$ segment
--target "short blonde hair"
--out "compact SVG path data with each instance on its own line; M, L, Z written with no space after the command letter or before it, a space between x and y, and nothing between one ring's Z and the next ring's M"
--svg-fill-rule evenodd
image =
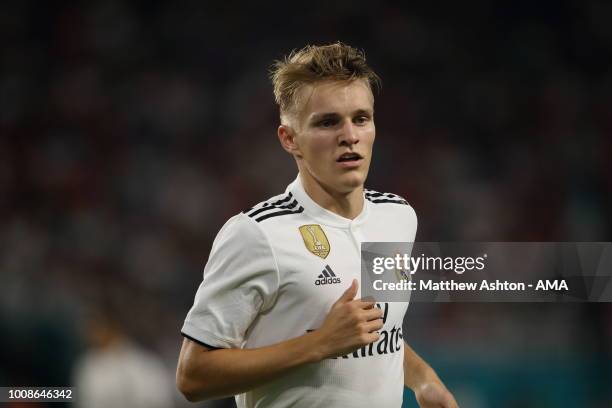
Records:
M297 94L303 86L321 81L342 81L365 80L371 89L380 90L381 81L378 75L367 65L364 52L337 41L337 43L317 46L309 45L299 50L295 50L282 60L275 61L270 71L270 77L273 82L275 101L279 105L281 117L285 114L292 112L298 105Z

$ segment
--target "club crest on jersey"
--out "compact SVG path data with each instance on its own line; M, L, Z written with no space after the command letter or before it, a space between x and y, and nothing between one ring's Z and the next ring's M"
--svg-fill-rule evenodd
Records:
M330 251L330 244L323 230L320 225L313 224L311 225L305 225L298 227L306 247L310 252L319 257L325 259L328 255Z

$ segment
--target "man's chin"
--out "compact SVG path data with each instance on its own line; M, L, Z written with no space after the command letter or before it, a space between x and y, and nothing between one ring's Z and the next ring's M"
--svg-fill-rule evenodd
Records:
M365 182L366 177L362 174L357 172L350 172L352 173L345 174L341 176L338 184L342 192L348 193L358 188L362 188Z

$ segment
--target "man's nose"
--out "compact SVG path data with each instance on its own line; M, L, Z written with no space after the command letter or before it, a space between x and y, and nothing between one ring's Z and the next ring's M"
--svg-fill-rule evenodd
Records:
M351 120L346 120L342 127L341 131L340 142L352 145L358 142L359 140L357 129Z

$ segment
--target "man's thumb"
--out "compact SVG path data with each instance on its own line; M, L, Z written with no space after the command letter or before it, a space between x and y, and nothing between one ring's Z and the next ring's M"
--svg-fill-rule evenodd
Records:
M350 286L349 287L340 297L336 303L345 302L347 302L353 300L357 294L358 289L359 285L357 279L353 279Z

